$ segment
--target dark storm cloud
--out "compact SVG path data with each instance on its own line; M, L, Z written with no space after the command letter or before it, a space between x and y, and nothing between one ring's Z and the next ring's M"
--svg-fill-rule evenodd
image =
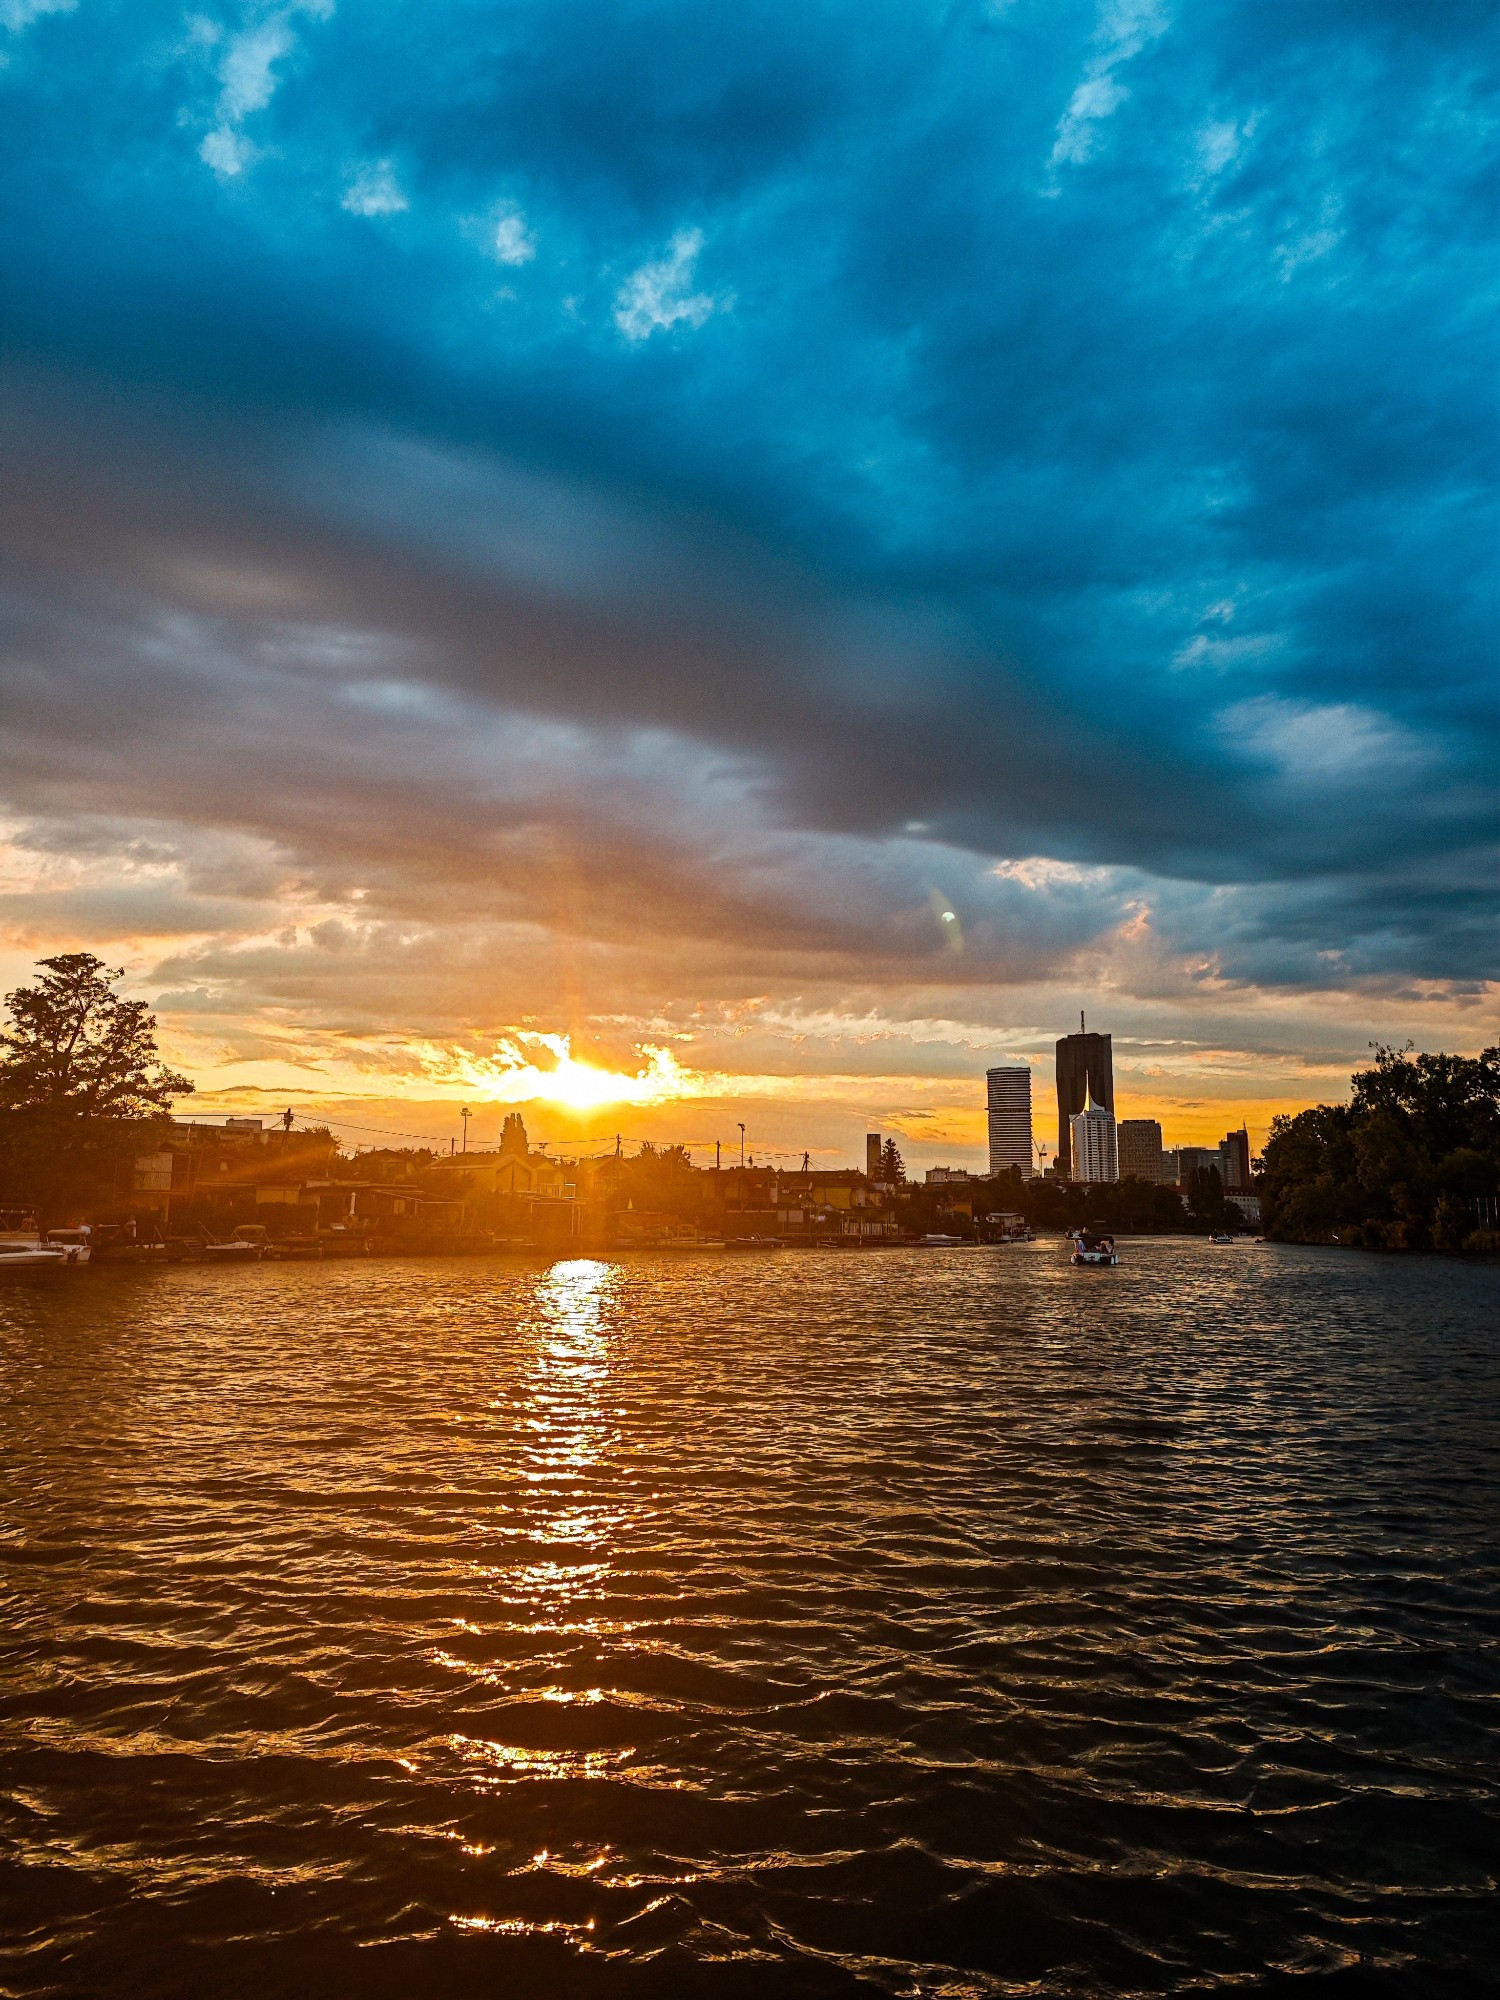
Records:
M22 807L172 816L278 836L307 863L387 855L392 876L453 880L459 810L481 816L502 904L529 878L515 844L575 793L599 862L664 929L770 906L787 945L886 948L925 903L918 862L859 860L857 839L936 841L980 855L1038 853L1239 889L1231 913L1187 891L1161 922L1189 950L1218 934L1238 978L1475 977L1500 972L1489 863L1500 833L1494 657L1490 276L1496 192L1495 20L1484 7L1045 5L606 8L593 3L375 10L319 3L192 12L139 4L9 18L0 261L7 331L7 790ZM822 837L827 877L780 852L773 896L695 771L717 755L787 839ZM1022 959L1088 930L1015 899L975 862L966 919L977 960L998 893L997 938ZM621 776L608 733L671 735L702 750ZM536 750L522 810L511 765L529 729L580 725L588 741Z

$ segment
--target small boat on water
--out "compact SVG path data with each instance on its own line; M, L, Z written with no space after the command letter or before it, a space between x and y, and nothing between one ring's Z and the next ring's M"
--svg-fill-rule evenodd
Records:
M29 1219L18 1227L7 1228L0 1236L0 1272L42 1271L88 1265L91 1254L91 1233L87 1227L52 1230L44 1234L37 1229L34 1220Z
M208 1262L222 1264L238 1264L261 1260L267 1256L270 1248L266 1231L262 1225L240 1225L228 1239L217 1239L205 1232L199 1253Z
M956 1234L928 1233L918 1240L920 1247L958 1247L966 1240Z
M1211 1233L1207 1241L1212 1245L1233 1245L1235 1239L1232 1233L1226 1232Z
M65 1263L71 1266L87 1265L91 1261L92 1247L92 1232L88 1225L75 1228L54 1229L46 1232L43 1247L61 1252Z
M1114 1237L1110 1234L1092 1229L1079 1230L1075 1238L1071 1262L1076 1267L1115 1266L1119 1261Z

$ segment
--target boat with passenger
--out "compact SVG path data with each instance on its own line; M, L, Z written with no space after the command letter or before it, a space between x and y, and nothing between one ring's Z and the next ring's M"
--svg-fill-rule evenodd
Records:
M1115 1266L1119 1261L1114 1236L1098 1227L1079 1230L1075 1237L1071 1263L1076 1267Z

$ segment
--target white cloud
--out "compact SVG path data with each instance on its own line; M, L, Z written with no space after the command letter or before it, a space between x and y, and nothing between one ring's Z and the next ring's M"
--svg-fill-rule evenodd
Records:
M325 20L333 13L332 0L303 0L298 4L260 18L227 39L217 73L220 89L215 114L217 122L199 147L199 157L222 177L238 176L255 157L256 150L239 130L244 120L269 106L277 87L276 64L297 45L290 21L298 13ZM212 25L198 20L192 25L196 40L207 40L204 29Z
M621 332L631 341L642 341L656 331L684 323L696 329L723 303L707 293L689 291L694 265L704 240L699 230L683 230L673 236L667 257L645 264L629 277L616 296L614 318Z
M1196 138L1197 162L1201 178L1212 178L1222 172L1235 158L1239 152L1243 135L1240 126L1232 120L1209 123L1198 131Z
M1049 164L1054 171L1063 164L1082 164L1092 154L1098 127L1129 97L1129 90L1115 78L1115 71L1165 32L1170 22L1161 0L1109 0L1102 10L1094 37L1095 52L1060 121Z
M1220 738L1253 760L1270 764L1285 779L1295 782L1362 783L1416 776L1435 762L1436 749L1398 721L1372 708L1356 703L1319 704L1266 694L1227 707L1216 725Z
M237 132L226 127L218 127L206 135L199 148L199 157L221 177L232 177L241 173L255 156L255 149Z
M1249 665L1278 649L1284 642L1281 634L1267 633L1221 638L1198 632L1172 658L1174 670L1205 669L1221 672Z
M532 261L536 254L535 242L527 227L525 214L515 205L507 205L498 212L495 222L492 242L494 255L501 264L509 266L520 266Z
M12 33L19 33L40 17L51 14L73 12L78 0L0 0L0 26Z
M341 205L348 213L371 218L401 213L408 209L409 202L396 180L391 163L387 159L365 164L356 172L343 197Z
M1283 283L1288 283L1300 267L1320 260L1336 249L1342 240L1343 231L1339 226L1342 205L1332 196L1324 198L1320 205L1316 224L1279 246L1272 254Z

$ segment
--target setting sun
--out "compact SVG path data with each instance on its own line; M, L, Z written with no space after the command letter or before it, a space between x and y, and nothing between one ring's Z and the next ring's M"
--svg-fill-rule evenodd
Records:
M481 1057L435 1049L423 1052L423 1065L428 1076L461 1083L489 1103L515 1104L542 1101L579 1113L615 1104L651 1105L702 1094L705 1080L681 1066L668 1049L642 1044L637 1051L646 1061L635 1073L610 1070L573 1057L570 1036L524 1031L500 1040L493 1056ZM553 1059L550 1065L539 1065L527 1050L546 1051Z

